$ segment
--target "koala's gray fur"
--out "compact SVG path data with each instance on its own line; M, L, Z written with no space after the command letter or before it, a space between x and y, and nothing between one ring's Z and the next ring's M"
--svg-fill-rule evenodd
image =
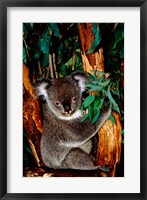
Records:
M92 146L91 139L98 131L107 119L109 118L111 111L110 105L103 111L98 121L94 124L90 123L88 119L83 122L79 122L84 117L85 112L79 109L81 105L82 93L85 89L85 82L89 81L87 75L83 72L79 72L67 77L58 79L46 80L41 80L36 82L35 91L36 89L37 96L43 96L45 103L43 113L43 132L40 145L42 158L45 165L51 168L65 168L85 170L91 170L100 169L104 170L102 166L95 166L89 154L91 150Z

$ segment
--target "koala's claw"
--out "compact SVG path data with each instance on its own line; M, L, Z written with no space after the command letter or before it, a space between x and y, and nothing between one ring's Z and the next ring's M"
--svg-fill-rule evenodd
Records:
M106 173L109 173L110 172L110 168L107 168L109 167L105 165L103 166L98 166L98 170L102 171Z

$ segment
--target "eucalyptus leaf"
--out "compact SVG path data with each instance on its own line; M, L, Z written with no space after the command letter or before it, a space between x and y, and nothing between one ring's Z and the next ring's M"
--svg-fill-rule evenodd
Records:
M107 95L110 101L113 105L114 110L116 110L119 114L120 112L119 108L115 100L112 96L110 90L110 86L106 92L106 96Z
M26 39L28 32L28 30L25 23L23 23L23 35Z
M91 84L93 83L88 83L87 86L91 88L89 91L89 92L96 91L100 91L104 88L102 86Z
M99 81L100 80L95 80L91 82L93 83L91 84L98 85Z
M26 57L26 50L24 46L23 48L23 59L27 58Z
M99 44L100 44L101 40L101 32L99 28L99 27L94 24L93 25L93 32L95 36L95 38L90 48L87 52L86 54L92 53Z
M122 45L122 47L119 52L119 55L122 60L124 57L124 45Z
M82 51L79 49L74 50L79 53Z
M33 155L31 149L28 147L26 147L27 152L31 155Z
M103 87L105 87L110 83L110 79L107 80L103 82L99 82L99 85Z
M117 48L118 43L124 39L124 32L123 30L120 34L120 31L117 35L117 37L113 47L113 49Z
M100 115L100 110L98 110L92 121L92 123L94 123L99 119Z
M41 52L39 48L36 48L34 52L34 58L35 60L39 60L41 55Z
M94 107L93 105L94 110L100 109L99 108L99 107L101 104L101 99L96 99L94 102Z
M68 62L65 63L66 66L71 66L73 61L71 57L68 61Z
M110 119L112 123L116 124L116 121L113 115L111 114L109 118Z
M52 30L55 37L59 37L60 36L60 32L58 28L57 23L51 23L49 24L51 29Z
M96 77L99 78L96 76L100 74L103 75L106 73L101 71L96 70L92 70L92 72L94 72Z
M90 104L88 107L88 116L91 122L92 116L92 108Z
M101 102L99 106L99 108L102 108L103 106L104 100L104 96L102 99L101 97Z
M23 61L26 65L27 63L27 57L26 50L23 46Z
M49 53L49 47L51 40L50 36L48 32L45 32L42 36L42 38L40 38L39 45L41 50L44 54Z
M48 54L44 54L42 59L41 60L41 66L44 67L48 66L49 62L49 55Z
M83 103L84 107L85 108L86 108L95 100L95 96L93 94L92 96L88 96L84 101Z
M119 113L120 115L120 110L118 106L119 105L114 105L113 103L113 109Z
M31 28L33 29L33 27L34 23L30 23Z
M101 91L102 89L102 87L98 86L96 86L87 91L90 92L97 91Z
M97 33L97 29L98 25L97 23L93 23L92 26L92 31L94 35Z
M86 114L80 121L81 122L85 121L88 117L90 115Z

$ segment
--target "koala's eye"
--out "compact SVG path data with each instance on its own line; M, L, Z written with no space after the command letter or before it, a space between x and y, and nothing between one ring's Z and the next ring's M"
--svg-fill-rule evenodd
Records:
M75 104L76 100L76 97L73 97L72 99L72 103L73 101Z
M59 101L55 101L56 106L59 106L60 105Z

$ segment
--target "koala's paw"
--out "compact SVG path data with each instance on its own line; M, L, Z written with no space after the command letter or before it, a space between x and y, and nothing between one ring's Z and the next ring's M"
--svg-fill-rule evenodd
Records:
M109 169L109 166L104 165L102 166L98 166L98 168L96 168L100 171L104 171L102 172L109 173L111 169L110 167Z
M111 112L111 103L109 102L105 107L104 109L103 107L103 113L106 115L110 116Z

